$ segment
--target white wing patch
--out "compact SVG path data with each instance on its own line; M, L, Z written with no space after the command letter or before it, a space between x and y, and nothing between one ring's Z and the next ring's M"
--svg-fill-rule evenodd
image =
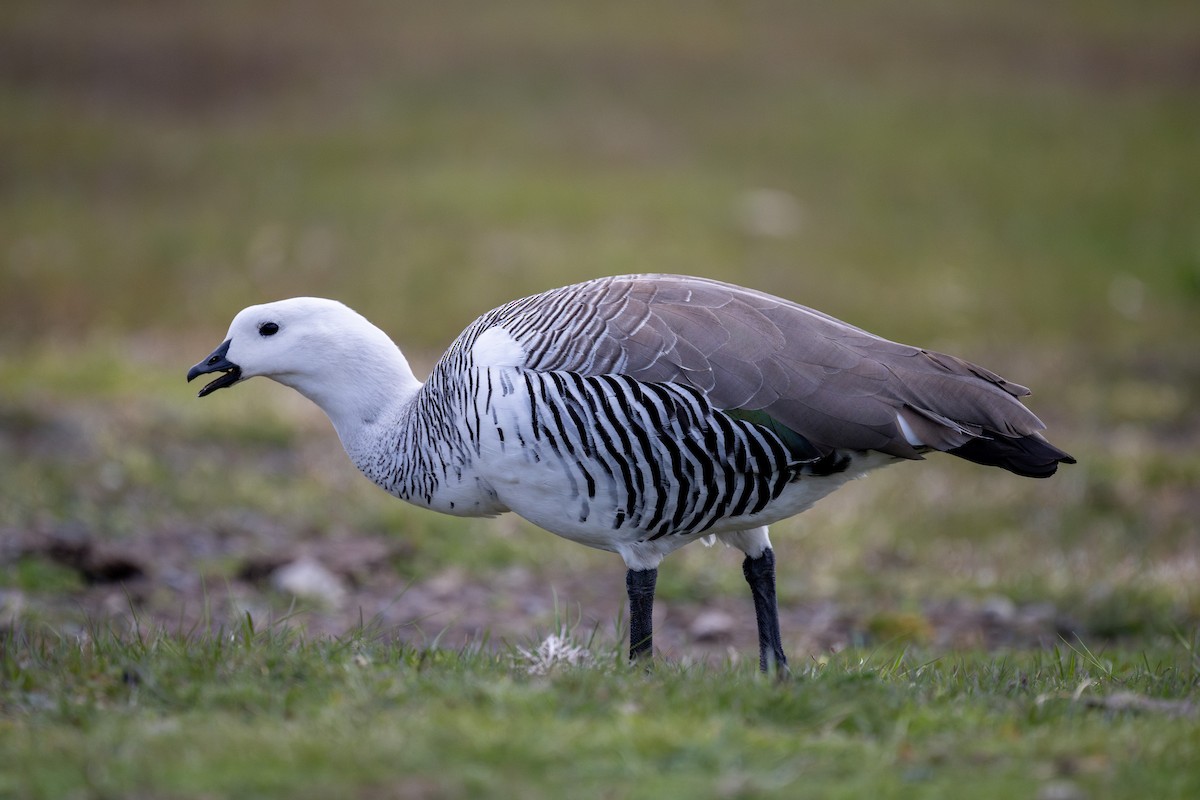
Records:
M479 335L472 348L472 359L478 367L523 367L526 360L526 352L507 330L502 327L497 326L488 329Z
M914 447L924 446L925 442L922 442L902 415L898 414L896 420L902 432L904 437L908 444Z

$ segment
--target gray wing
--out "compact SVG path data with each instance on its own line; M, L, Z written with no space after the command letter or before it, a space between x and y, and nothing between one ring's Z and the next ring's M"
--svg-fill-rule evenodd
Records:
M920 458L901 426L902 419L917 442L939 450L955 450L977 439L1039 437L1043 423L1017 400L1030 391L962 359L892 342L806 307L761 292L706 279L668 275L638 275L597 279L516 301L478 320L481 328L501 324L526 350L525 368L594 374L623 373L645 382L682 382L701 390L717 408L762 411L801 435L823 452L835 449L877 450L904 458Z

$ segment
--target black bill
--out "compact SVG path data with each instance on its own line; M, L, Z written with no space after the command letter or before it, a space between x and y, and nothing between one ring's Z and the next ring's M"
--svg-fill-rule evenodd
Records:
M206 359L194 366L188 371L187 380L189 382L201 375L220 372L220 376L203 387L197 397L203 397L219 389L230 386L241 380L241 368L227 359L227 354L232 340L226 340Z

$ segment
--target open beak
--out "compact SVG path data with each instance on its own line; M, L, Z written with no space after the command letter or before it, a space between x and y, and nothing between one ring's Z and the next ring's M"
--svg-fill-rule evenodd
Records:
M198 376L218 372L223 373L217 378L206 385L198 392L198 397L203 397L219 389L230 386L241 380L242 376L241 368L227 359L227 354L232 340L226 340L206 359L191 368L186 375L189 383Z

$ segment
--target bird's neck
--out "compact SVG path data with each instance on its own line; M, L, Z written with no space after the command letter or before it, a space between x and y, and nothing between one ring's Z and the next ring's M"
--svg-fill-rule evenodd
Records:
M356 343L332 360L332 366L326 366L319 381L300 379L292 382L283 377L277 379L290 385L321 408L330 419L345 449L356 460L364 442L372 438L380 428L395 426L403 417L422 384L415 376L407 360L398 348L386 336Z

